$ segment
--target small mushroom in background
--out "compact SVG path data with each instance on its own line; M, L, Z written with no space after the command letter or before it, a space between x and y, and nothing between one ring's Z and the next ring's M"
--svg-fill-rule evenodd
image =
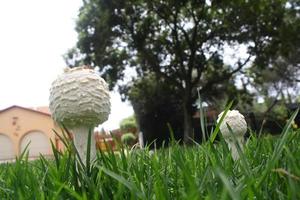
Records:
M106 82L92 69L83 66L66 70L52 84L50 91L50 107L49 105L53 120L59 124L62 124L73 133L75 147L76 147L82 160L85 161L87 154L87 146L89 129L92 131L91 146L91 159L95 158L96 152L94 132L94 128L107 120L110 113L110 106L111 108L108 86Z
M220 125L220 130L231 152L233 159L235 160L239 159L239 155L238 153L237 146L235 143L235 139L239 146L240 146L241 150L243 150L244 142L244 136L247 131L247 124L243 115L237 110L229 110ZM218 122L219 122L224 112L224 111L218 115L217 123ZM228 127L229 125L230 129Z

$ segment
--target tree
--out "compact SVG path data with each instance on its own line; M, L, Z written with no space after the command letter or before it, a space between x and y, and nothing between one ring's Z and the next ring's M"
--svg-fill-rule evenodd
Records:
M287 99L290 103L297 98L297 94L296 90L299 88L300 62L299 54L300 52L300 37L299 33L300 29L300 1L294 0L290 0L286 5L281 20L281 28L273 33L277 35L263 45L260 45L270 54L260 54L257 49L257 57L255 65L254 64L250 71L250 77L254 79L254 86L259 90L259 94L261 94L267 98L271 96L275 97L275 102L279 96L282 100ZM292 90L292 93L288 92Z
M138 80L133 84L128 93L128 98L132 104L139 127L139 131L143 132L143 139L144 143L153 147L159 147L164 144L167 144L171 135L172 130L173 135L176 140L182 139L183 128L182 117L183 119L182 113L181 100L178 96L176 89L166 82L160 79L153 74L149 74Z
M135 69L138 76L142 77L152 71L158 77L166 81L179 91L178 96L182 103L184 130L184 139L187 143L192 136L192 124L193 104L197 97L197 87L203 97L207 97L211 89L243 71L249 62L253 62L253 66L265 63L259 67L265 67L269 57L279 50L280 32L284 26L286 13L290 12L287 8L287 0L264 0L255 2L243 0L206 1L202 0L170 0L166 1L156 0L90 0L84 2L80 12L77 27L79 38L77 46L80 52L81 60L86 63L99 68L103 76L109 81L111 88L116 84L118 80L123 79L126 67L131 67ZM247 55L238 54L234 64L228 65L224 64L224 49L238 46L247 48ZM76 61L75 54L71 52L67 55L71 61ZM126 87L121 87L122 91L128 91Z

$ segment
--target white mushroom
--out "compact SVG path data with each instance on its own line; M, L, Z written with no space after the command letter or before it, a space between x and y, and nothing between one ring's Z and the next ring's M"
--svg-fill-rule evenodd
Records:
M73 134L75 147L76 147L82 160L85 161L86 159L88 135L89 130L92 130L91 147L91 159L95 158L96 153L94 133L93 135L94 127L106 121L110 112L110 98L107 83L93 70L86 67L78 67L68 70L67 70L54 81L50 90L50 106L49 106L53 119L59 124L64 124Z
M236 143L235 144L235 139L239 146L240 146L241 150L243 150L244 140L244 136L247 130L247 124L243 115L237 110L233 110L231 111L229 110L220 125L220 130L224 138L227 143L232 155L233 159L235 160L239 159L239 156ZM219 122L224 112L224 111L218 115L218 118L217 122ZM230 129L228 127L229 125Z

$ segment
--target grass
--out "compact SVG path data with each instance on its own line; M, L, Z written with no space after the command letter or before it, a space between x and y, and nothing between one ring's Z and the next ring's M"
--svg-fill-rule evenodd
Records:
M0 165L0 199L138 199L300 199L300 140L300 130L290 130L291 120L295 117L295 113L279 137L266 137L258 138L252 133L242 154L242 159L234 162L224 140L214 141L215 136L201 145L197 144L191 147L181 146L174 142L171 146L153 152L148 149L136 149L129 152L121 148L118 155L111 151L105 152L99 152L95 161L91 163L79 160L72 143L66 142L68 149L64 154L54 150L54 159L43 158L33 161L28 161L26 152L14 163Z

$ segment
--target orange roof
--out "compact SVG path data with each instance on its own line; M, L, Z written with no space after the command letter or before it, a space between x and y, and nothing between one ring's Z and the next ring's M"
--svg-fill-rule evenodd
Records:
M19 108L25 110L32 111L30 112L35 112L41 114L48 115L46 116L51 116L50 112L46 112L35 109L22 107L23 106L14 105L9 107L8 107L4 109L0 110L0 114L4 112L12 109L13 108Z
M38 107L32 108L31 109L41 112L48 114L51 114L50 110L48 106L42 106Z

